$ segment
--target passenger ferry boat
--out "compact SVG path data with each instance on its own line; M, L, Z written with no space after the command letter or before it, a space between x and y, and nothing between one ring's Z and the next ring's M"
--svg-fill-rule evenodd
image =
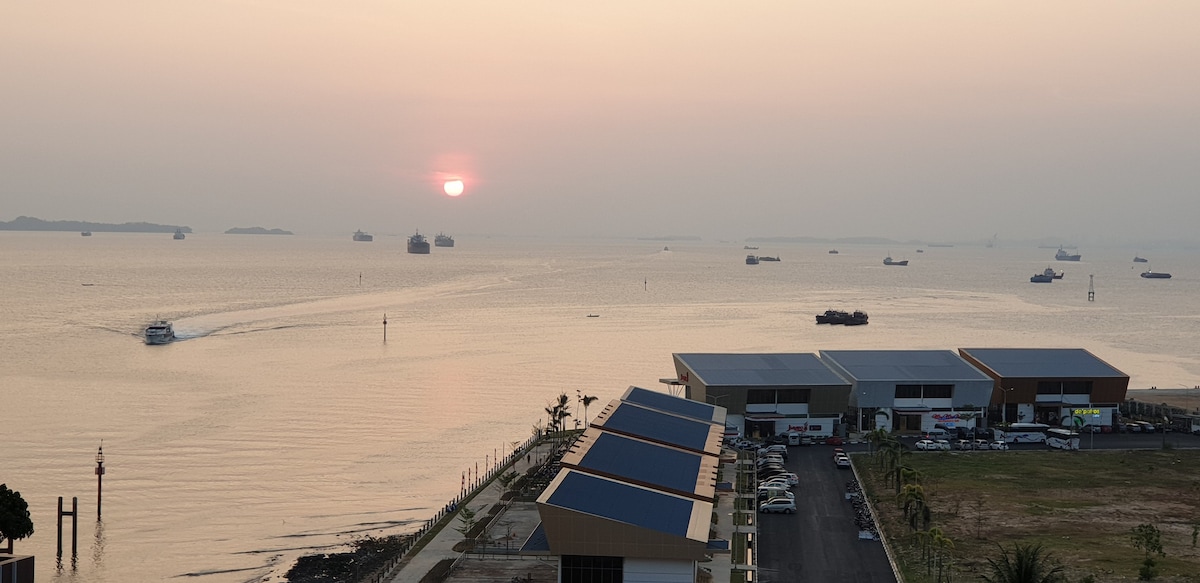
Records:
M175 340L175 336L172 323L164 320L159 320L146 327L143 334L145 344L154 345L166 344Z

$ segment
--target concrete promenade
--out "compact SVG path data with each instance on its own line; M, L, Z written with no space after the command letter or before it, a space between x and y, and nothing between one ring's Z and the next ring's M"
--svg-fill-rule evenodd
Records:
M446 559L458 559L464 554L460 551L455 551L453 547L464 539L463 534L454 529L461 525L459 519L461 508L441 521L434 531L426 535L428 539L424 546L406 558L400 570L389 581L393 583L417 583L440 562ZM513 545L520 546L539 522L535 505L531 503L514 503L504 513L504 521L513 524ZM513 472L523 475L532 467L537 466L554 451L555 443L544 441L529 450L528 456L518 457L509 468L497 474ZM481 519L485 517L487 509L498 502L500 495L498 487L492 487L494 479L479 488L477 495L465 502L464 506L473 509ZM496 533L488 533L494 538Z

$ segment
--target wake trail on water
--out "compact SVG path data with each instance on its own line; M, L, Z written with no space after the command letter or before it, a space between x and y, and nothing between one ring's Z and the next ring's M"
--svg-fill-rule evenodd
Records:
M210 336L267 332L296 328L318 328L342 325L331 318L339 315L361 313L374 319L389 311L397 312L421 303L487 289L513 285L512 278L506 275L458 280L438 285L407 289L359 293L352 295L179 317L173 321L177 340L187 340Z

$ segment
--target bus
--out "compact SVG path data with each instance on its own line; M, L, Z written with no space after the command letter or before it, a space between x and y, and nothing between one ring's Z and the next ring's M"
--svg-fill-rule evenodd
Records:
M1080 446L1080 437L1077 432L1064 428L1053 428L1046 431L1046 444L1053 448L1068 450L1078 450Z
M1034 423L1012 423L1004 426L993 429L995 441L1003 441L1009 443L1045 443L1047 440L1047 432L1050 428L1048 424Z

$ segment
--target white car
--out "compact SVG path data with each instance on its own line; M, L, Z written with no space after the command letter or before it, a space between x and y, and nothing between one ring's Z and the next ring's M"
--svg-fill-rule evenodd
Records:
M840 469L850 469L851 465L851 462L848 456L843 454L836 457L834 461L836 466Z
M774 478L768 481L760 482L759 487L766 487L787 489L791 489L795 487L795 484L790 484L786 479L781 477L782 478Z
M973 443L969 440L964 439L956 441L956 448L960 450L969 450L973 449Z
M917 450L932 450L936 449L936 445L934 441L929 439L923 439L916 442L915 446Z
M786 513L790 514L796 511L795 499L791 499L779 497L768 500L759 505L758 512L767 513L775 512L782 513Z
M992 449L988 441L984 439L978 439L974 441L975 449L980 450L985 450Z
M951 450L951 445L949 441L944 439L936 439L934 441L936 445L936 449L947 451Z
M990 444L990 449L995 450L1008 450L1009 448L1008 444L1003 441L995 441Z

